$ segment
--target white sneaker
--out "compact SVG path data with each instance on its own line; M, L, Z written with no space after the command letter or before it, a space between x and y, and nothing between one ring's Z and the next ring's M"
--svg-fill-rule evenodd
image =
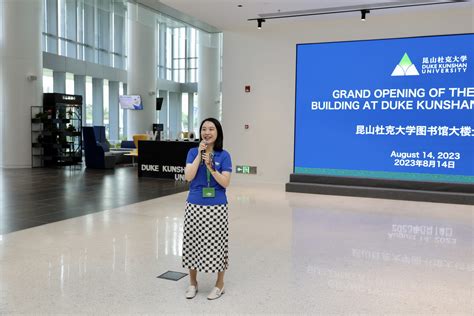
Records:
M187 299L191 299L195 297L198 291L198 288L196 284L196 286L190 285L187 289L185 295L185 296Z
M214 287L212 291L209 294L207 298L209 300L213 300L218 298L223 294L225 293L225 289L224 288L220 289L218 287Z

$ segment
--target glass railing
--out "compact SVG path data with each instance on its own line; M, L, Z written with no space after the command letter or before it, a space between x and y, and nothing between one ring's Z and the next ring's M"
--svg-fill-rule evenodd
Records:
M50 53L85 61L91 62L120 69L126 69L127 56L125 55L102 48L95 47L89 44L79 42L52 34L43 32L43 51Z

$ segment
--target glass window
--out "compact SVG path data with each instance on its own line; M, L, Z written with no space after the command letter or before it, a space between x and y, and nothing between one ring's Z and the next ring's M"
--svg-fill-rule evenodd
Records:
M83 1L79 0L78 0L77 7L77 21L76 30L77 32L76 37L78 45L77 46L77 59L82 60L84 60L84 52L85 48L83 44L84 42L84 5Z
M198 120L198 94L196 93L194 93L193 102L193 116L194 118L193 127L195 134L196 135L200 135L199 127L200 123Z
M119 139L124 140L126 140L126 135L124 135L124 111L119 105ZM119 85L119 95L123 95L124 94L123 83L120 82Z
M106 137L108 140L110 131L109 108L109 81L105 79L104 78L103 89L103 107L104 117L103 117L106 134Z
M66 89L65 93L68 94L73 94L75 93L74 86L74 74L70 73L66 73Z
M162 79L166 79L165 68L165 51L166 47L165 42L165 37L164 35L166 31L166 27L164 23L158 22L157 25L157 30L156 32L157 36L156 41L157 53L158 69L157 74L158 72L158 78Z
M43 68L43 92L46 93L51 93L55 90L54 89L53 70Z
M186 64L185 66L186 60L186 29L185 27L181 27L180 29L179 27L179 42L178 49L179 55L178 53L179 65L179 77L178 82L184 83L186 80L185 76L186 70Z
M60 55L64 55L65 53L65 41L62 39L65 38L66 20L66 9L65 0L58 0L57 11L58 9L57 15L58 13L58 39L59 37L58 54Z
M43 34L43 50L51 53L114 67L125 69L126 65L126 22L127 0L42 0L44 5Z
M125 60L126 40L126 18L127 6L125 2L121 1L114 1L113 4L112 27L111 34L113 58L113 67L125 69L126 64Z
M182 83L189 82L197 82L198 39L199 31L192 27L185 25L181 22L159 15L156 28L157 40L157 59L158 63L157 68L157 72L158 78L169 80Z
M173 47L172 42L172 29L168 27L167 26L166 33L166 44L165 48L166 58L166 79L168 80L172 80L172 51Z
M182 105L181 112L182 116L181 117L181 131L188 131L188 120L189 116L188 113L189 97L188 93L182 93L181 107Z
M103 0L103 1L98 2L97 15L97 30L98 56L98 63L104 65L109 66L110 62L110 53L109 55L110 47L110 11L110 0L108 1Z
M44 0L44 29L43 27L44 33L44 47L46 52L57 54L58 50L57 43L58 29L57 25L58 17L58 5L57 0Z
M65 5L65 27L63 37L66 38L65 47L65 56L73 58L77 58L77 9L76 0L66 0Z
M95 11L93 3L89 3L89 1L84 2L83 23L83 32L84 54L84 60L91 62L96 62L94 50L95 46L95 27L96 23L95 16Z
M173 46L172 50L173 54L173 81L182 83L186 82L185 74L186 70L186 27L173 28Z
M93 108L93 90L92 77L86 76L86 105L85 109L86 113L85 112L86 120L86 125L92 126L93 122L93 112L92 114Z
M173 31L173 50L172 48L173 56L173 81L178 82L180 82L179 73L179 64L180 40L180 33L178 28L174 28Z
M188 62L187 68L188 72L188 76L187 81L190 82L197 82L197 50L198 52L197 45L197 39L198 33L196 29L192 28L188 28L188 38L189 36L188 44L188 54L187 58Z

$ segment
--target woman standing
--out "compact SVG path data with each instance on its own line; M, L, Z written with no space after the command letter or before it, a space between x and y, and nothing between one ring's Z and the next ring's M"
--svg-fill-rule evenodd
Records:
M224 275L228 265L228 212L226 190L230 182L232 167L231 157L228 152L223 149L223 131L220 122L213 118L207 118L200 125L200 143L198 148L193 148L188 152L185 171L185 179L191 182L185 213L183 247L183 267L189 269L190 279L190 285L186 292L186 298L193 299L198 291L197 272L217 273L217 282L207 298L211 300L219 298L224 292Z

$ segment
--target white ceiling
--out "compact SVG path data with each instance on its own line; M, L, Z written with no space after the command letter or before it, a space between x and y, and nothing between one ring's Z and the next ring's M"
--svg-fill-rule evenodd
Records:
M165 5L203 22L215 27L220 30L235 30L240 29L255 28L256 22L248 22L248 19L257 18L261 15L273 14L281 14L286 12L324 10L337 10L341 8L349 7L358 8L391 5L399 5L432 2L446 2L446 0L415 0L413 1L401 0L296 0L138 0L138 2L157 9L161 5ZM436 7L444 7L452 5L443 4ZM403 10L412 10L415 8L407 8ZM272 23L276 22L279 20L273 20ZM242 4L242 8L237 6ZM313 16L312 18L322 18Z

